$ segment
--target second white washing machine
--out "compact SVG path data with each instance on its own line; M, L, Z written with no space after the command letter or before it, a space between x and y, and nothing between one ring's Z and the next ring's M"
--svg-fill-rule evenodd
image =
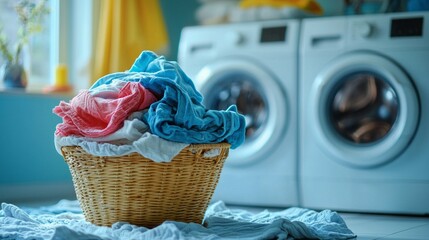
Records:
M182 31L179 47L178 61L185 73L194 81L197 88L204 97L204 103L208 109L224 110L234 103L246 119L246 138L243 145L230 151L212 200L221 200L229 204L256 206L294 206L298 205L297 176L297 65L299 30L299 20L282 20L206 26L185 27Z
M429 12L413 12L326 18L320 19L305 19L302 23L302 37L300 67L300 162L299 173L303 207L349 211L400 214L429 214L429 55Z

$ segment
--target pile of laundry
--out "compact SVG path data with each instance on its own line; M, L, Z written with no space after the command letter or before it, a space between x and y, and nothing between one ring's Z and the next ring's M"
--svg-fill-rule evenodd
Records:
M61 101L58 106L54 107L53 112L62 118L63 122L57 125L55 133L55 146L60 155L62 146L79 146L92 155L101 156L120 156L136 152L157 162L168 162L184 148L190 144L228 142L233 150L244 142L245 134L245 121L244 116L238 113L236 106L232 104L227 110L214 110L206 109L202 102L203 97L196 89L191 79L185 74L177 63L173 61L168 61L163 57L149 51L143 51L128 71L109 74L99 79L87 90L83 90L68 102Z

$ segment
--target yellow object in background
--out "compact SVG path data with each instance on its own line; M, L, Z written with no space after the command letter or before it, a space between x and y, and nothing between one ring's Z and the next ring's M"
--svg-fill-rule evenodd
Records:
M124 71L128 70L143 50L150 50L162 54L166 54L168 49L168 37L160 5L158 0L102 0L100 8L99 31L97 37L94 56L95 56L92 80L92 83L101 77L110 73Z
M317 14L322 14L323 10L318 2L314 0L242 0L239 5L241 8L268 7L280 8L289 7L294 7L305 11L310 13Z
M44 93L54 93L65 92L69 92L73 89L72 88L69 84L68 79L68 73L67 66L64 64L58 64L55 70L55 80L54 85L45 87L43 90Z
M69 86L68 85L68 74L66 65L62 64L59 64L56 69L55 76L55 81L54 86L59 87Z

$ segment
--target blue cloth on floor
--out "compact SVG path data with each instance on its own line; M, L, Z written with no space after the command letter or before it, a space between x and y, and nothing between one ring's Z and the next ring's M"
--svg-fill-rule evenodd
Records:
M192 81L182 70L176 62L172 61L167 61L163 56L159 57L151 51L143 51L128 72L120 72L107 75L99 79L91 88L92 89L104 84L111 84L113 80L140 82L144 87L148 89L160 98L160 100L152 104L143 119L149 126L152 133L168 140L173 141L187 143L214 143L226 141L231 144L231 148L236 148L244 142L245 134L245 120L244 116L238 113L235 105L230 106L227 110L212 110L206 109L202 102L203 98L196 89Z
M327 210L319 212L301 208L290 208L283 211L273 212L265 211L255 214L244 210L227 208L223 202L217 202L210 205L206 212L204 225L193 223L187 223L171 221L167 221L157 227L150 229L133 225L123 222L118 222L109 227L97 226L85 221L84 217L79 207L78 201L62 200L56 205L39 208L22 209L12 204L3 203L0 213L0 239L33 240L46 240L75 239L79 240L136 239L208 239L212 240L229 239L293 239L297 238L326 239L348 239L356 237L348 228L342 218L335 212Z

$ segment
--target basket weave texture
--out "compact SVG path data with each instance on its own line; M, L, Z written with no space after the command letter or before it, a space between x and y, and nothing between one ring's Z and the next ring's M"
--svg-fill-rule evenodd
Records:
M96 156L86 153L81 147L75 146L62 147L63 156L70 169L77 197L84 214L86 220L96 225L109 226L116 222L121 221L150 228L157 226L168 220L201 223L218 181L224 162L228 155L230 145L226 143L217 144L200 144L190 145L181 151L170 163L157 163L136 153L130 155L113 157L104 157ZM218 156L208 156L204 154L213 149L220 149Z

